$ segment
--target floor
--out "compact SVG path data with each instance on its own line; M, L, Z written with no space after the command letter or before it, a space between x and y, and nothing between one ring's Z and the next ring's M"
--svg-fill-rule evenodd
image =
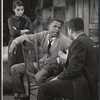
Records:
M2 96L1 100L14 100L14 98L12 94L6 94Z
M11 95L5 94L7 95L2 96L1 100L14 100L14 99L13 95L9 94ZM31 96L30 100L36 100L36 97L32 96Z

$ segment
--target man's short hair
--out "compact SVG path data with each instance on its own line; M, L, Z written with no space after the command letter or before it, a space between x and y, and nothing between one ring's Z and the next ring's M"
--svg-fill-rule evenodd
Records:
M50 25L53 21L57 21L61 23L62 26L64 22L61 20L56 18L52 18L49 22Z
M70 19L68 23L68 27L75 31L78 30L84 30L84 23L82 19L83 18L76 17L71 19Z

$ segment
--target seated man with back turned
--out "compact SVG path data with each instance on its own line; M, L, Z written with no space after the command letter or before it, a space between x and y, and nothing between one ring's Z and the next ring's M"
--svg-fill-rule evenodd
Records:
M67 48L70 46L71 42L71 40L63 35L61 32L61 29L63 22L57 19L52 19L49 24L48 27L48 31L45 31L38 33L30 35L24 36L19 37L14 40L13 41L10 47L10 51L9 51L10 53L15 52L16 48L17 48L17 44L19 44L24 43L22 42L26 40L34 44L35 39L37 39L37 44L42 47L42 49L43 57L39 60L41 64L41 66L40 64L41 70L38 71L35 76L36 80L38 84L39 85L44 82L45 82L48 77L55 76L59 74L63 69L63 65L59 63L59 60L57 60L58 56L58 52L61 51L65 53ZM14 93L20 94L20 98L21 97L21 93L24 93L25 92L23 86L23 85L19 77L20 76L24 75L26 73L26 69L25 64L21 63L22 64L17 64L13 66L12 65L11 72L12 77L13 81L13 87ZM32 73L32 70L31 71Z
M97 93L98 95L98 66L97 51L96 44L88 37L86 35L83 30L84 30L84 23L82 19L77 17L70 19L70 20L68 24L68 34L69 36L73 41L70 46L68 51L68 58L66 62L65 68L66 69L54 78L52 79L48 82L41 84L38 89L38 93L37 100L53 100L53 98L65 98L69 100L94 100L98 98Z

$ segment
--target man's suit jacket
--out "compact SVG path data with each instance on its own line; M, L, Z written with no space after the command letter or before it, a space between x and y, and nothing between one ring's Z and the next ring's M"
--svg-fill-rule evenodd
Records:
M73 80L78 77L80 76L85 77L86 81L87 80L89 88L90 94L91 92L92 99L93 99L97 98L98 90L97 92L98 88L98 60L97 56L98 56L96 45L91 39L84 34L82 34L78 36L72 43L69 48L69 52L68 59L66 63L66 68L61 74L60 73L58 77L59 79L68 80ZM62 90L66 88L66 80L63 86L63 89ZM82 91L81 89L79 92Z

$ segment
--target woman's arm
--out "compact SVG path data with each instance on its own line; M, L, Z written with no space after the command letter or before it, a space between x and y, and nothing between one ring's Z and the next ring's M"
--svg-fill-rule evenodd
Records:
M10 36L15 37L20 36L21 35L21 31L16 29L16 27L14 25L14 20L11 18L9 18L8 21L8 27L10 32Z
M26 34L28 31L29 33L29 29L18 30L14 24L15 22L14 23L15 20L11 18L9 18L8 21L8 25L10 32L10 36L14 37L18 37L18 36Z

